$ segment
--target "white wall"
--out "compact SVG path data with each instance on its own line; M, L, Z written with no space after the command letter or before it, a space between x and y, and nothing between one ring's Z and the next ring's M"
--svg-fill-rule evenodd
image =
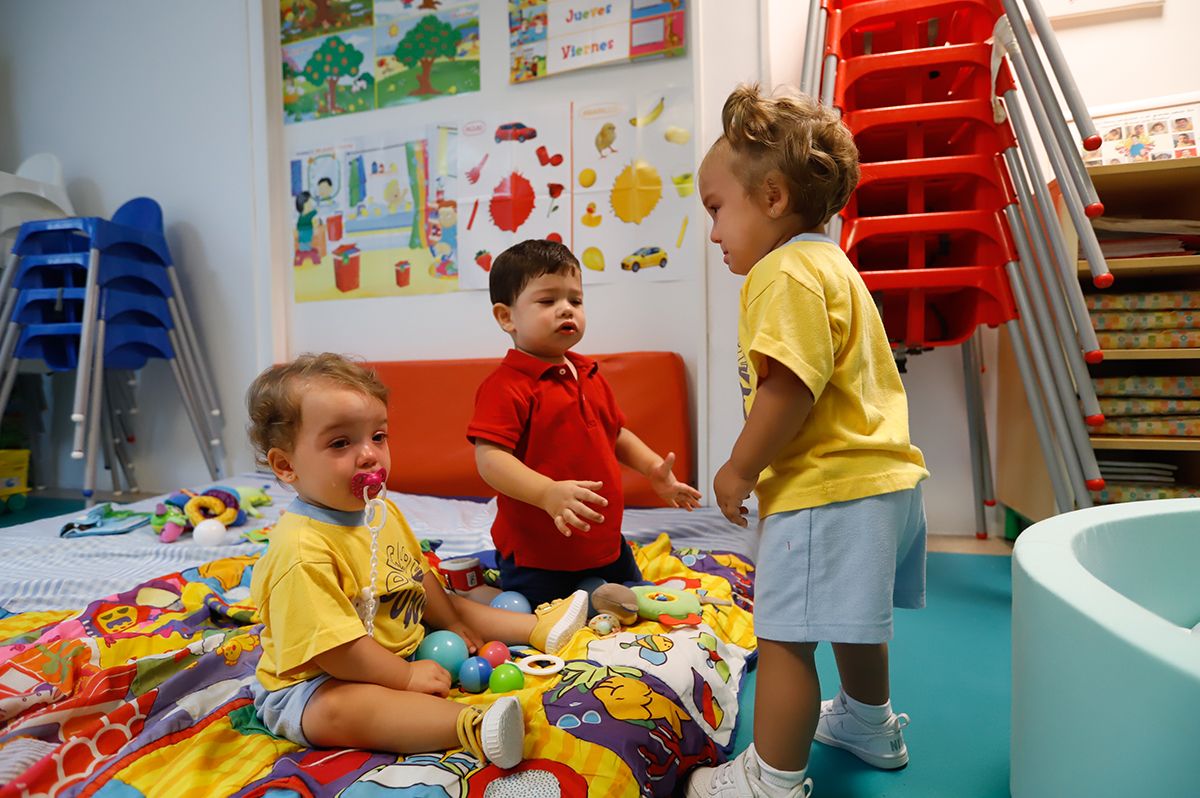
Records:
M1055 23L1059 45L1072 70L1075 81L1086 103L1090 108L1200 90L1200 73L1195 62L1196 33L1200 28L1200 3L1193 0L1167 0L1160 10L1141 15L1120 15L1095 18L1085 23Z
M261 240L257 233L265 206L255 192L255 176L263 167L262 113L261 42L248 32L262 29L258 3L165 4L146 0L101 4L76 0L40 3L0 0L0 168L11 172L24 157L46 150L60 158L70 198L81 215L109 216L129 198L148 195L162 204L168 241L216 379L220 401L226 413L227 468L242 470L251 466L241 397L247 384L271 355L270 315ZM144 369L135 463L143 490L165 490L202 483L207 477L168 366L154 361ZM82 484L82 463L61 458L51 484L66 487ZM69 399L73 379L56 379L56 399ZM66 439L64 425L55 424L60 443Z

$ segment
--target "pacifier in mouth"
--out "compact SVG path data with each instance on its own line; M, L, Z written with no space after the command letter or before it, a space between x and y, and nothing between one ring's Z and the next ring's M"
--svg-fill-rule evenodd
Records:
M355 474L351 481L351 491L355 497L360 497L365 501L379 496L384 491L387 474L386 469L380 468L373 472L360 472Z

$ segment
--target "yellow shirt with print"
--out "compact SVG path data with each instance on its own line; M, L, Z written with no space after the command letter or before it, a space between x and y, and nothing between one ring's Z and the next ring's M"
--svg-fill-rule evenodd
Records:
M756 489L761 516L867 497L912 488L928 475L921 451L910 443L906 395L878 311L862 279L839 247L827 238L814 236L814 240L794 240L768 254L752 268L742 288L739 321L739 369L746 415L754 404L757 384L769 357L795 373L813 393L814 405L800 431L761 474Z
M347 526L305 515L309 510L323 519L349 515L326 512L294 504L271 531L268 549L253 569L251 593L264 625L261 635L262 655L256 672L260 681L271 692L322 675L314 657L365 635L365 628L356 608L363 606L363 589L369 581L371 533L365 526ZM414 652L424 637L422 619L426 598L422 582L427 567L420 546L398 508L388 501L388 517L379 534L374 639L395 655L406 657Z

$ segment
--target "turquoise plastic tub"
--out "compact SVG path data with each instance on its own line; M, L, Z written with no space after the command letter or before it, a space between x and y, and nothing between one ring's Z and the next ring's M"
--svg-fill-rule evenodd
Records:
M1052 798L1129 795L1162 798L1200 795L1200 635L1191 631L1200 621L1200 498L1132 503L1071 512L1033 525L1018 538L1013 555L1013 657L1011 789L1014 798Z

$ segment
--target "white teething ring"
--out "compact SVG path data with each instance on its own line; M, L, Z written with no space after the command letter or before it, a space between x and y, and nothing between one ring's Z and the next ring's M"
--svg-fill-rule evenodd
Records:
M548 676L556 674L564 668L565 662L561 657L547 654L538 654L523 658L515 663L523 673L534 676Z

